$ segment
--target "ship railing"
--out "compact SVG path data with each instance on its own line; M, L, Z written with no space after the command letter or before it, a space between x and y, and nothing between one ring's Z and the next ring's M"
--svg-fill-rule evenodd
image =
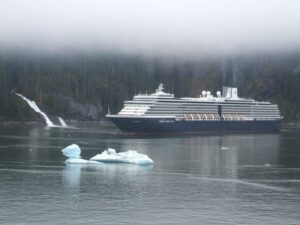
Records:
M184 114L181 116L176 116L177 121L178 120L193 121L218 121L222 120L227 121L243 121L262 120L273 120L276 118L270 118L268 117L264 118L260 118L248 117L243 115L237 114L223 114L221 118L220 117L218 114L200 113L192 113L188 114Z
M191 114L183 114L183 116L180 116L176 117L180 120L191 121L215 121L220 120L220 116L217 114L211 114L197 113L193 113Z
M227 121L251 121L255 120L264 121L279 120L283 118L281 117L258 117L246 116L238 114L222 114L222 115L221 119L220 116L217 114L193 113L189 113L191 114L184 114L181 116L176 116L177 121L178 120L191 121L218 121L222 120Z
M247 120L248 120L250 119L246 117L239 114L223 114L222 116L222 120L238 121Z

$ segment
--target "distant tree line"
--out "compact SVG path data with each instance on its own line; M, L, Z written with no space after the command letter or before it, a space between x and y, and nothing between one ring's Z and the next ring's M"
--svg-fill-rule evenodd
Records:
M117 112L122 108L123 101L130 99L136 94L154 91L159 83L164 83L167 92L173 92L177 97L188 96L197 97L202 90L210 90L214 94L224 86L238 86L240 96L270 101L278 104L286 120L293 121L299 119L300 115L300 53L273 55L243 56L204 60L202 59L186 60L173 58L145 57L134 55L100 53L96 54L81 53L71 54L62 53L56 54L32 53L20 52L9 52L0 54L0 120L31 120L35 116L21 100L12 93L18 92L34 100L49 114L68 118L69 113L63 102L58 101L58 95L62 96L71 97L77 102L81 103L98 104L102 106L102 115L106 115L108 106L113 114Z

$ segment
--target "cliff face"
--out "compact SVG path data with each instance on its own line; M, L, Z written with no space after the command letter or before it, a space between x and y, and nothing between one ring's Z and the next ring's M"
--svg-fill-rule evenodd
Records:
M238 86L240 96L254 98L258 100L265 100L278 103L286 120L293 121L299 119L300 111L300 53L273 55L241 56L204 60L188 60L153 58L143 58L138 56L89 54L83 55L44 55L23 53L0 54L0 120L30 120L35 117L26 106L11 93L13 89L32 99L49 115L60 116L67 119L84 120L101 120L106 113L108 105L112 113L118 112L121 108L124 100L130 99L140 92L153 91L160 82L164 83L167 91L172 92L177 96L198 96L202 90L209 90L213 93L225 86Z
M67 97L62 95L58 95L56 99L59 103L63 105L64 110L63 114L69 119L80 120L93 120L91 121L101 120L102 117L104 113L101 105L96 103L94 104L88 103L84 103L82 104L76 101L75 100L75 99L71 97Z

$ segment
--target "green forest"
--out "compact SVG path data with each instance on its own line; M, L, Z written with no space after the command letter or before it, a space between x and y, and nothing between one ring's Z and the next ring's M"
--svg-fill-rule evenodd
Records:
M66 119L83 120L103 120L109 106L111 113L117 113L122 107L123 101L130 99L136 94L154 91L159 83L163 83L166 91L174 93L178 97L189 96L198 97L202 90L209 90L213 93L225 86L235 86L239 88L239 95L243 97L269 101L278 104L284 117L285 121L295 121L300 120L300 53L278 54L268 54L200 59L190 59L158 57L148 57L137 55L98 53L46 53L13 51L0 54L0 121L26 121L35 120L37 116L15 93L20 93L33 100L48 114L52 116L60 116Z

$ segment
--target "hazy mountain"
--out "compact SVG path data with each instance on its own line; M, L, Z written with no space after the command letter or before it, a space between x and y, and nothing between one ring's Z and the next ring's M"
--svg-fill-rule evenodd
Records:
M63 53L47 54L35 52L15 52L4 53L0 57L0 114L1 120L29 120L37 117L26 105L12 93L16 91L36 101L48 114L82 120L101 120L106 113L109 105L111 112L116 112L121 109L123 101L132 98L135 93L154 91L160 82L164 83L167 91L172 92L178 97L187 96L197 97L202 90L211 90L213 94L224 86L238 86L240 96L270 101L278 104L286 120L290 121L299 119L300 109L300 53L278 54L243 55L231 57L224 57L192 60L166 57L148 57L130 54L113 54Z

